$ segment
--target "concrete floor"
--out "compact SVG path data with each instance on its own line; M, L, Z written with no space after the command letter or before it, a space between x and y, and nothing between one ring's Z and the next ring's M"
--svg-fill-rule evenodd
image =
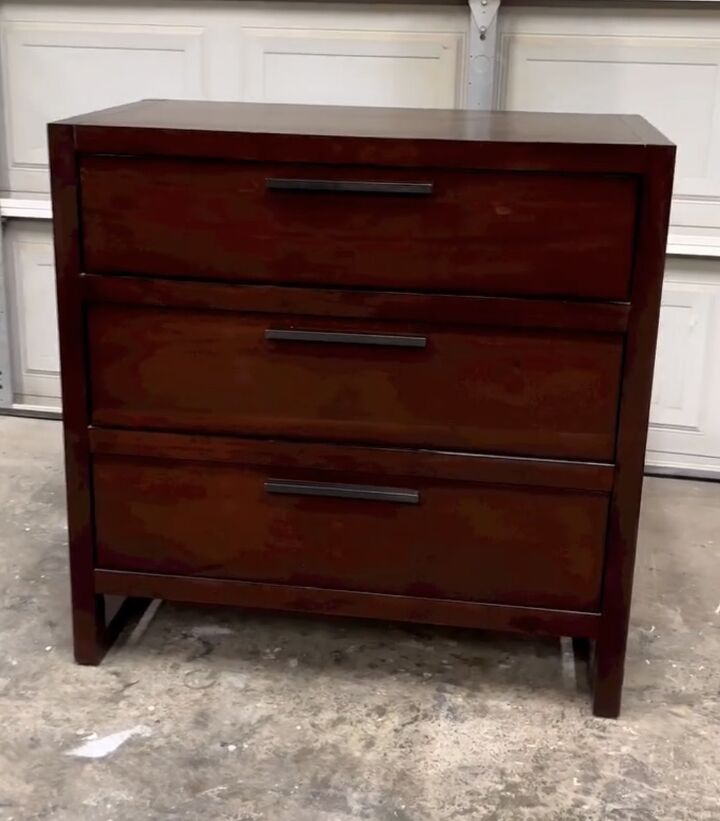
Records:
M301 821L441 821L453 819L669 821L720 819L720 724L718 663L720 659L720 484L658 479L646 481L623 717L618 722L594 718L569 654L560 642L501 637L460 631L162 605L144 633L129 632L100 668L80 668L71 660L60 424L0 416L0 642L0 819L100 820L175 819ZM123 731L128 737L114 752L94 759L67 754L96 736L99 756L124 737L105 738Z

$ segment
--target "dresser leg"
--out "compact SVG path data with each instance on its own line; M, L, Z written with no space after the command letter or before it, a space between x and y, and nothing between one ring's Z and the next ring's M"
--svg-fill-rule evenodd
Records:
M94 594L86 604L73 603L73 630L74 656L77 663L94 666L99 664L122 630L129 622L140 617L152 599L135 598L131 597L123 599L117 604L112 613L105 596L100 594Z
M105 638L105 597L101 595L91 595L88 600L83 602L73 601L73 632L74 656L77 663L87 665L96 665L100 663L107 649Z
M620 713L624 673L625 645L626 641L625 636L609 636L601 634L595 643L592 665L593 693L593 714L598 717L617 718Z

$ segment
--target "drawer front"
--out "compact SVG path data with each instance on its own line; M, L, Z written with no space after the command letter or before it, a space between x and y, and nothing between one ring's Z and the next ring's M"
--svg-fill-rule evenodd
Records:
M542 173L444 172L436 170L246 164L194 163L176 160L88 157L82 161L82 221L85 271L99 273L127 272L168 277L211 278L227 280L500 294L569 295L591 298L622 299L628 297L636 210L636 185L633 178Z
M504 486L430 478L371 475L275 467L146 459L102 454L95 457L93 470L98 567L109 569L236 579L295 585L534 606L593 610L598 606L608 500L603 494L542 488Z
M462 330L416 324L338 320L100 305L89 308L88 322L93 422L99 425L220 432L339 441L476 450L490 452L612 461L623 342L620 336L488 329Z

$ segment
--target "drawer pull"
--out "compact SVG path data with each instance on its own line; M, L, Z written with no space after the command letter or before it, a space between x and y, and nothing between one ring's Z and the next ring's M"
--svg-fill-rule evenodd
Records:
M420 496L418 491L410 489L336 483L323 483L300 481L270 479L264 482L265 492L272 494L312 496L347 499L376 501L409 504L419 504Z
M433 194L433 182L391 182L369 181L353 181L310 179L266 178L266 190L311 192L322 193L349 193L425 196Z
M427 338L423 336L364 333L354 333L281 329L265 329L265 339L269 341L365 345L410 348L425 348L427 344Z

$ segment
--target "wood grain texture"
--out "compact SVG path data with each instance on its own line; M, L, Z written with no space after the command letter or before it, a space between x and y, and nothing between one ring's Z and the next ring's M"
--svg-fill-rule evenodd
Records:
M95 592L92 573L94 565L94 544L91 496L91 470L88 455L87 427L89 422L84 356L83 309L79 294L79 266L80 240L78 218L78 183L74 150L74 137L72 126L50 125L48 134L52 175L53 220L57 285L63 409L66 490L67 498L74 643L76 660L82 663L97 663L103 652L103 635L105 624L104 599Z
M105 596L95 589L93 573L95 558L92 483L88 435L88 393L85 370L85 322L80 283L80 230L78 210L78 181L73 130L71 126L51 124L48 131L54 220L53 221L63 404L63 420L73 632L75 660L82 664L98 664L128 619L146 607L149 602L126 600L113 615L106 608Z
M622 353L621 337L553 333L447 329L442 326L275 316L270 317L96 305L88 313L92 418L95 425L240 433L422 447L435 447L612 462ZM266 330L289 328L361 334L412 335L428 340L425 348L328 343L267 341Z
M96 456L94 464L98 566L111 569L226 578L328 588L580 610L596 610L599 601L607 496L545 489L509 488L445 480L274 467L272 472L254 467ZM420 492L418 506L379 501L268 494L263 485L269 479L405 488Z
M283 585L275 585L233 580L199 578L145 573L136 573L96 569L95 579L98 589L109 594L127 594L188 602L243 606L251 608L266 608L340 616L394 620L554 636L572 635L594 637L599 627L600 617L598 613L569 611L420 598L352 591L341 591Z
M445 110L302 106L150 100L73 119L77 148L81 153L236 160L409 167L483 169L528 171L547 170L643 174L642 147L653 144L662 145L668 141L638 117Z
M670 145L668 140L640 116L554 114L523 112L490 112L456 109L451 110L275 104L170 100L144 100L63 120L77 127L79 132L88 127L111 129L124 128L145 129L160 133L166 130L189 132L269 136L275 134L301 137L326 135L356 139L444 140L462 142L526 144L532 147L545 144L570 146L574 144L623 146Z
M515 295L571 296L622 300L628 294L636 211L636 184L633 177L546 174L455 173L444 171L345 167L204 163L88 156L81 167L84 269L97 273L142 273L163 276L293 284ZM369 193L266 191L266 180L273 177L394 182L431 181L433 195L420 197Z
M162 432L91 428L89 433L92 452L97 454L139 456L153 458L261 466L270 469L284 467L330 471L381 474L389 476L418 476L428 478L603 492L613 488L614 467L608 464L493 456L488 454L445 452L430 450L368 447L336 444L259 439L251 440L234 437L192 435Z
M106 276L82 274L81 281L84 300L93 302L208 309L256 313L432 322L442 319L442 323L471 326L552 329L574 331L621 333L626 330L630 304L616 302L612 303L511 298L494 298L483 296L335 289L230 284L128 276Z
M675 148L666 146L646 150L647 174L644 180L630 321L625 350L624 377L618 425L617 474L610 507L607 554L603 595L603 619L594 656L595 672L594 713L599 716L617 717L620 712L633 579L654 363L674 170Z

